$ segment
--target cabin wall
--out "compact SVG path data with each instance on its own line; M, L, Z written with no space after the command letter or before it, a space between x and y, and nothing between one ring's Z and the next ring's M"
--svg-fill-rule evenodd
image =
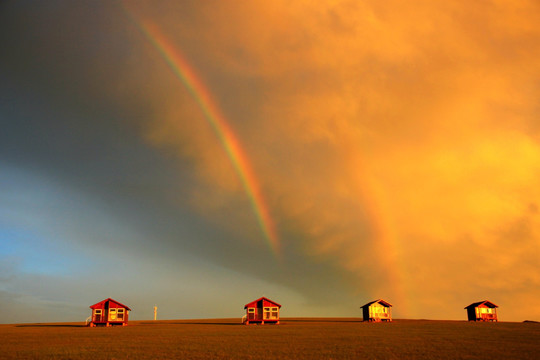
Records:
M246 317L247 323L266 323L264 322L273 323L279 323L279 318L280 316L279 311L279 307L272 304L270 304L274 306L264 306L267 308L273 309L275 311L265 312L263 307L259 308L260 307L250 307L246 308ZM250 313L250 309L254 309L256 311Z
M496 308L493 308L485 305L481 305L476 308L477 309L477 313L476 315L477 319L486 320L490 321L497 320L497 312Z
M366 306L362 308L363 314L363 321L369 321L369 307Z
M468 321L498 321L497 309L482 304L478 306L474 307L473 306L466 308Z
M369 307L370 317L371 318L378 320L383 320L390 319L390 308L389 308L378 303L374 303Z
M468 321L476 321L476 314L475 309L474 307L470 307L468 308L467 309Z
M362 308L363 321L391 321L392 317L391 312L391 308L383 305L379 303L373 303L372 305L360 307Z

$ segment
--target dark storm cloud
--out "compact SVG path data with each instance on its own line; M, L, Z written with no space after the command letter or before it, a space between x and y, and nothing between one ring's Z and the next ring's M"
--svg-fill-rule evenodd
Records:
M317 298L314 303L333 303L352 280L332 262L315 264L298 253L292 252L279 265L265 247L246 198L231 202L231 210L238 211L251 222L247 227L259 237L253 242L249 233L231 230L192 210L190 192L196 180L191 159L183 159L150 145L141 133L156 116L155 100L168 91L168 83L156 84L156 77L164 76L139 67L156 59L143 53L145 42L117 2L54 2L8 2L3 4L0 26L1 77L0 100L2 127L0 134L0 161L6 182L11 171L17 171L18 186L3 187L15 191L9 199L14 206L2 224L10 228L29 227L24 230L41 233L44 242L50 236L61 234L62 240L75 248L63 255L93 257L111 248L124 249L134 262L143 257L154 258L156 262L174 263L180 257L199 257L223 267L295 289L306 296ZM42 301L56 301L53 293L36 289L33 297L31 279L19 266L11 269L18 276L2 279L5 287L17 292L3 292L16 309L34 301L35 314L39 313ZM89 272L96 272L96 267L111 267L94 259L94 264L81 262L81 282L88 282ZM47 204L23 204L20 193L35 194L42 192ZM68 279L56 291L67 294L78 289L77 279ZM13 222L14 216L40 218L43 225L35 226L29 221ZM134 267L129 258L122 258L112 268ZM327 291L316 296L321 283L326 284ZM31 182L19 181L21 176L36 177ZM53 283L56 275L50 275L44 282ZM61 261L62 255L58 253L51 261ZM67 297L78 304L82 298ZM148 275L141 275L141 280L149 282ZM52 264L38 264L43 268L51 268ZM47 184L53 184L56 190L51 192ZM223 221L227 222L227 214L222 214Z

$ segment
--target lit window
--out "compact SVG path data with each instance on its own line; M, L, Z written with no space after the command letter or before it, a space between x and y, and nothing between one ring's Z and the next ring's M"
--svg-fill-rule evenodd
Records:
M109 310L109 320L116 320L117 316L117 310L116 308L112 308L110 309Z

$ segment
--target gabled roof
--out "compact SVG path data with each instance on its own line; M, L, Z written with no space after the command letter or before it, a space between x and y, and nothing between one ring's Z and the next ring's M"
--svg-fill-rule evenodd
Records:
M384 306L387 307L391 307L393 306L389 303L381 299L377 299L377 300L372 301L360 307L361 308L368 307L375 303L379 303Z
M95 304L90 306L91 309L99 308L103 306L101 305L109 301L115 303L115 304L125 308L130 311L132 310L127 306L111 298L107 298L107 299L101 301Z
M465 309L473 307L473 308L477 307L481 305L484 305L490 308L497 308L499 307L495 304L487 300L483 300L485 301L476 302L469 305L464 308Z
M271 303L280 308L281 308L281 305L265 297L262 297L249 303L244 306L244 310L245 309L249 307L254 307L258 302L262 300L266 300L266 301Z

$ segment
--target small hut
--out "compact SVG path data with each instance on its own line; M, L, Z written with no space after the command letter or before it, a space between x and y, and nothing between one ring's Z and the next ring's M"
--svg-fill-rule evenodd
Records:
M471 304L464 308L467 312L468 320L471 321L492 321L498 322L497 310L498 306L495 304L487 300L476 302Z
M381 299L380 299L369 302L361 307L363 314L363 321L368 321L372 322L373 321L377 322L384 321L392 321L392 317L391 310L392 305L389 303Z
M127 325L129 312L131 310L128 306L124 305L117 301L110 298L108 298L91 306L92 312L91 320L88 325L92 327L100 325L105 326L120 325L124 326Z
M281 307L281 305L265 297L262 297L249 303L244 306L246 313L241 321L247 325L252 324L279 324L279 310Z

